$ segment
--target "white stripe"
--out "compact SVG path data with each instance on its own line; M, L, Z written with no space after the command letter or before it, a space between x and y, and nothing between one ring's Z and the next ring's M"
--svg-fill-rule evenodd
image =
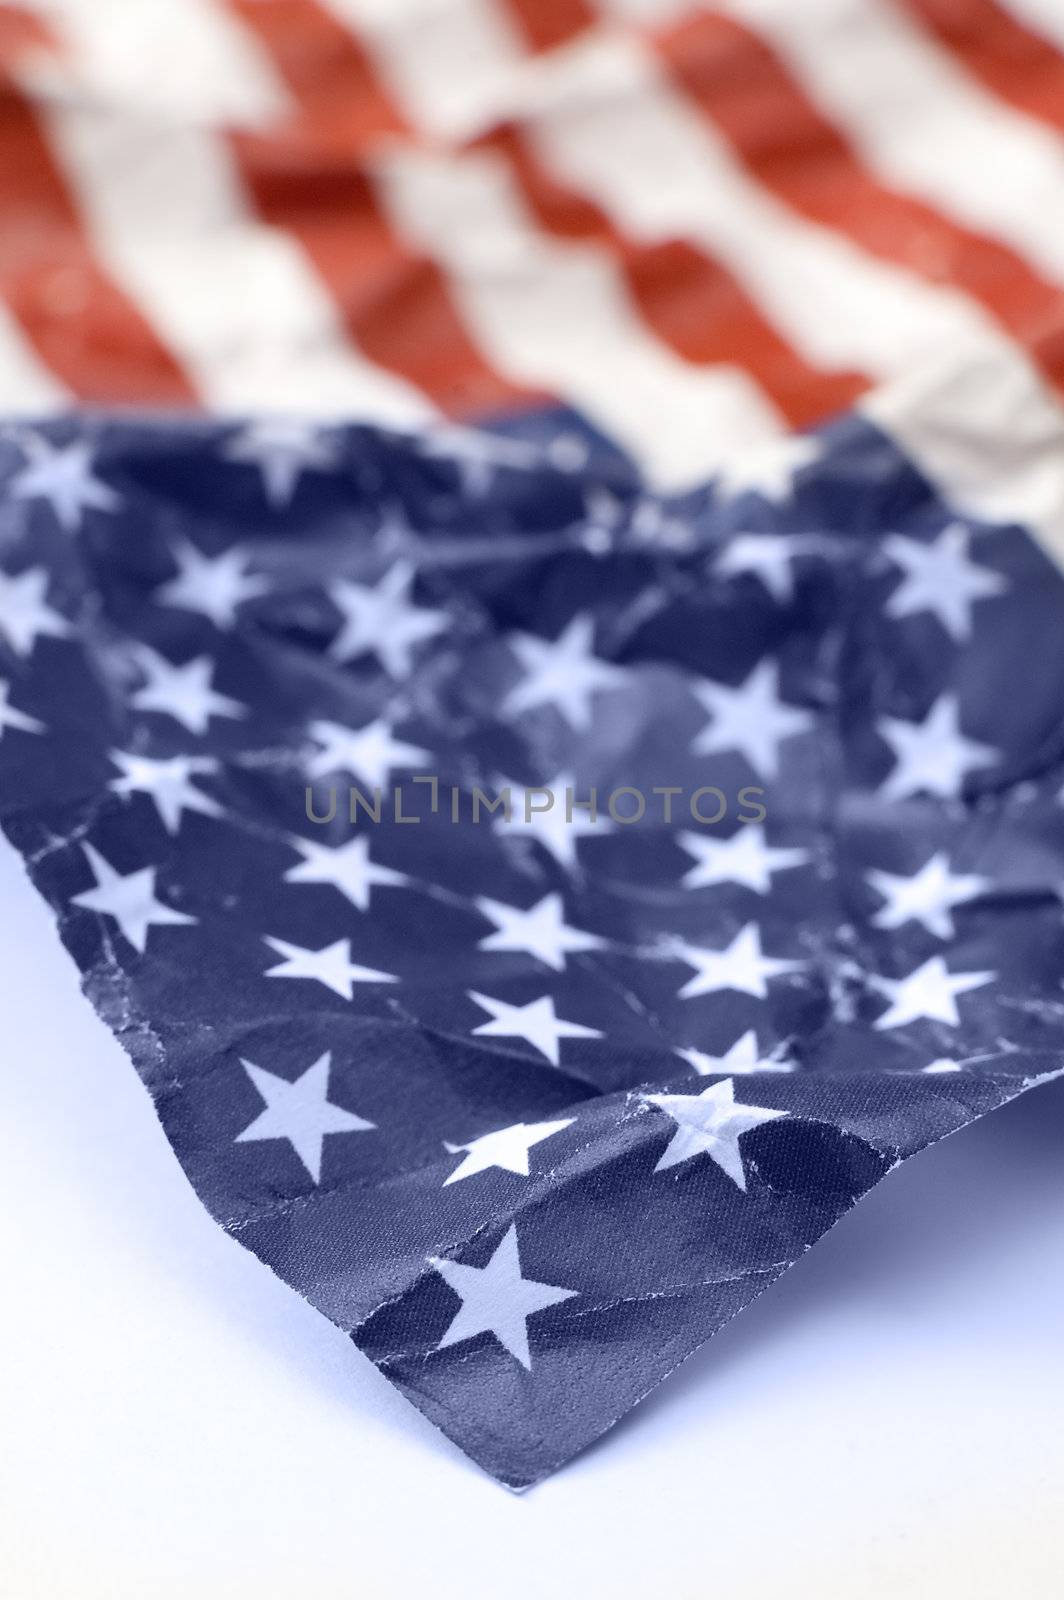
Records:
M1003 239L1049 276L1064 282L1064 144L1054 132L980 88L946 50L884 0L725 0L721 8L761 31L772 41L813 97L845 131L864 164L884 180L906 190L967 225Z
M288 96L265 51L225 7L224 0L29 0L30 6L65 34L72 47L71 70L111 105L183 119L256 125L280 119L288 108Z
M1004 0L1004 9L1012 13L1019 21L1033 32L1041 34L1045 39L1064 49L1064 13L1059 0Z
M969 361L955 361L914 375L861 398L858 409L887 433L958 509L990 521L1025 524L1059 563L1064 566L1064 411L1018 351Z
M653 28L676 22L696 9L691 0L596 0L597 9L606 19ZM1004 9L1011 13L1025 26L1053 43L1064 46L1064 11L1059 0L999 0ZM790 8L794 13L808 4L810 0L802 0L802 7L792 1ZM726 9L722 4L712 9Z
M597 9L606 16L619 22L649 27L658 27L675 21L692 11L692 0L597 0Z
M596 247L558 243L536 230L515 189L508 164L496 155L481 153L460 158L401 150L380 163L381 188L397 224L417 246L444 265L465 318L494 365L516 381L562 393L630 451L663 488L705 479L717 460L731 450L780 431L780 418L749 375L733 367L692 367L656 340L631 302L614 260Z
M71 397L59 379L44 366L6 306L0 301L0 409L10 416L59 409L70 401Z
M228 409L265 408L326 414L349 410L383 420L414 423L433 409L414 387L362 358L347 340L332 301L295 239L248 216L239 177L223 139L204 129L149 124L83 109L56 107L44 123L83 206L95 252L183 362L202 398L210 405Z
M323 0L330 10L370 48L380 72L411 124L436 137L459 140L467 138L510 110L527 57L523 44L501 8L491 0Z
M793 346L814 366L861 369L875 377L888 378L926 359L972 341L1002 339L986 314L964 295L869 256L842 235L798 216L748 176L706 118L667 82L661 63L634 38L600 37L561 51L538 81L534 127L539 153L564 181L594 197L628 233L644 241L694 240L724 262Z

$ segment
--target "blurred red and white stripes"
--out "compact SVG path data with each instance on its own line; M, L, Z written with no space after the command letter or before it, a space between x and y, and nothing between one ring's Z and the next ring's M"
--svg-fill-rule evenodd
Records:
M728 0L711 7L643 0L26 0L0 6L0 406L11 412L82 402L343 413L412 424L439 415L469 418L553 399L574 406L639 455L651 476L673 486L698 478L731 450L828 415L883 384L908 385L957 356L1003 363L1050 414L1064 389L1064 22L1053 0Z

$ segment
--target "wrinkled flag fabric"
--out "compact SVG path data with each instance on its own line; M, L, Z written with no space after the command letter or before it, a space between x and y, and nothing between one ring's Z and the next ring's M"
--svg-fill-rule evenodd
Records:
M524 414L487 432L84 417L7 425L0 434L0 819L54 913L89 998L131 1056L189 1179L217 1222L342 1328L391 1381L486 1470L519 1489L560 1467L777 1278L870 1187L908 1156L1060 1070L1064 731L1063 448L1055 405L1030 367L1006 353L879 392L836 423L741 454L699 489L658 496L623 452L570 411Z
M1059 558L1064 550L1064 25L1050 0L728 0L713 8L656 0L209 0L194 5L0 4L0 415L37 417L0 429L0 818L53 907L91 999L133 1056L184 1168L217 1220L318 1306L475 1459L518 1488L561 1465L778 1275L866 1188L907 1155L1058 1069L1062 762ZM286 415L192 423L195 409L230 417L268 406ZM142 413L65 415L76 404L143 407Z

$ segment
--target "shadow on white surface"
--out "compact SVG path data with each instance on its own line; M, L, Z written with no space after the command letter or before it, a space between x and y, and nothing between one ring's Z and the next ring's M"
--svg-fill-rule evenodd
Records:
M691 1391L718 1383L738 1367L751 1368L782 1344L795 1350L796 1379L808 1337L829 1341L863 1317L895 1331L898 1365L893 1376L902 1379L906 1345L914 1338L934 1340L935 1314L959 1294L986 1293L985 1320L993 1323L998 1294L1008 1294L1008 1276L1043 1263L1046 1323L1060 1330L1064 1325L1061 1261L1064 1242L1064 1079L1037 1089L909 1160L862 1199L806 1256L696 1354L620 1425L615 1433L670 1407L684 1409ZM988 1345L986 1378L992 1382L1001 1352ZM893 1381L888 1367L881 1381Z

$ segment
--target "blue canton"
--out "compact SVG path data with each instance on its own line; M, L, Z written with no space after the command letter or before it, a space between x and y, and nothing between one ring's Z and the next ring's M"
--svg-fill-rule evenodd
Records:
M83 417L7 427L0 438L0 819L50 906L91 1001L130 1054L189 1179L216 1220L336 1323L465 1452L510 1487L533 1484L596 1437L767 1286L898 1162L1061 1068L1064 815L1064 587L1056 569L1025 530L959 517L882 432L856 417L765 452L748 470L680 497L650 494L628 460L573 415L552 411L473 431L404 434L359 427L288 426L282 455L261 426Z

